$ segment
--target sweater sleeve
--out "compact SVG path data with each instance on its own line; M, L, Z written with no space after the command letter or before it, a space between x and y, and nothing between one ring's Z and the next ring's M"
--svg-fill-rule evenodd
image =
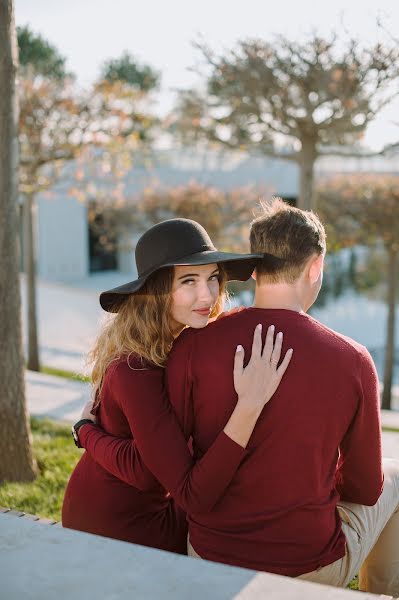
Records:
M188 448L186 438L183 434L175 413L166 395L164 388L164 370L154 368L131 369L127 363L122 363L114 370L110 387L112 393L128 420L134 440L123 440L107 434L96 426L84 425L81 430L80 441L95 461L108 471L132 485L136 485L137 469L141 472L142 467L146 466L163 486L169 491L183 509L191 513L205 512L211 509L222 495L229 484L247 451L237 444L222 432L208 451L200 461L195 462Z
M130 485L135 487L141 491L147 491L154 488L154 485L159 485L158 481L148 468L144 463L141 455L137 448L136 440L129 439L123 439L110 435L104 429L93 423L93 425L88 423L83 425L79 430L79 440L82 446L91 457L94 460L107 471L119 479Z
M340 446L340 456L337 474L337 489L342 500L370 506L376 503L383 489L383 480L379 390L378 376L373 361L367 350L363 349L360 355L359 382L359 398L357 411L349 428Z

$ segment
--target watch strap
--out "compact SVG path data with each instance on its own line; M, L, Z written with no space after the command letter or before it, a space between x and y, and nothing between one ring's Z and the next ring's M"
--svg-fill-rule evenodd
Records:
M95 424L92 420L88 419L81 419L76 423L72 426L71 430L72 434L75 444L78 448L82 448L79 438L78 434L80 427L84 425L84 424L88 424L95 425Z

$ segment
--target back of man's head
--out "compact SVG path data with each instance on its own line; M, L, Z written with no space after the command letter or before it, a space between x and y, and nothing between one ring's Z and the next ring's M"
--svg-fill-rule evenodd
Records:
M324 255L326 248L326 237L324 228L317 215L310 211L305 211L291 206L277 197L271 202L262 204L262 214L255 219L251 225L250 238L251 252L258 253L267 253L284 260L274 261L267 258L259 261L256 271L258 280L267 283L285 283L292 284L297 280L310 257L316 255Z

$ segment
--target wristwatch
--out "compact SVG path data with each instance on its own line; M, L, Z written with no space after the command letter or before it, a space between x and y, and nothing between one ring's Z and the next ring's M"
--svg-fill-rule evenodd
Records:
M95 424L92 420L88 419L80 419L76 424L72 425L71 431L75 444L78 448L82 448L82 446L80 443L79 439L78 432L81 426L85 424L90 424L95 425Z

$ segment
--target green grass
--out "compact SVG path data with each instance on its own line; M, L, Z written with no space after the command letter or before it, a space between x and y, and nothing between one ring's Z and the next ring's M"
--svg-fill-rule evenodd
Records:
M348 585L347 588L349 589L356 590L360 589L357 587L359 586L358 575L356 575Z
M51 367L41 366L40 372L45 374L52 375L69 379L77 381L87 382L91 382L91 377L65 370Z
M35 457L38 464L39 474L35 481L28 483L5 483L0 486L0 506L7 507L59 521L61 517L61 507L66 484L73 469L80 457L82 451L77 449L73 442L69 426L55 423L49 420L43 420L32 418L31 423L33 438L33 445Z
M390 427L382 427L382 431L385 432L390 432L399 433L399 429L398 428Z

